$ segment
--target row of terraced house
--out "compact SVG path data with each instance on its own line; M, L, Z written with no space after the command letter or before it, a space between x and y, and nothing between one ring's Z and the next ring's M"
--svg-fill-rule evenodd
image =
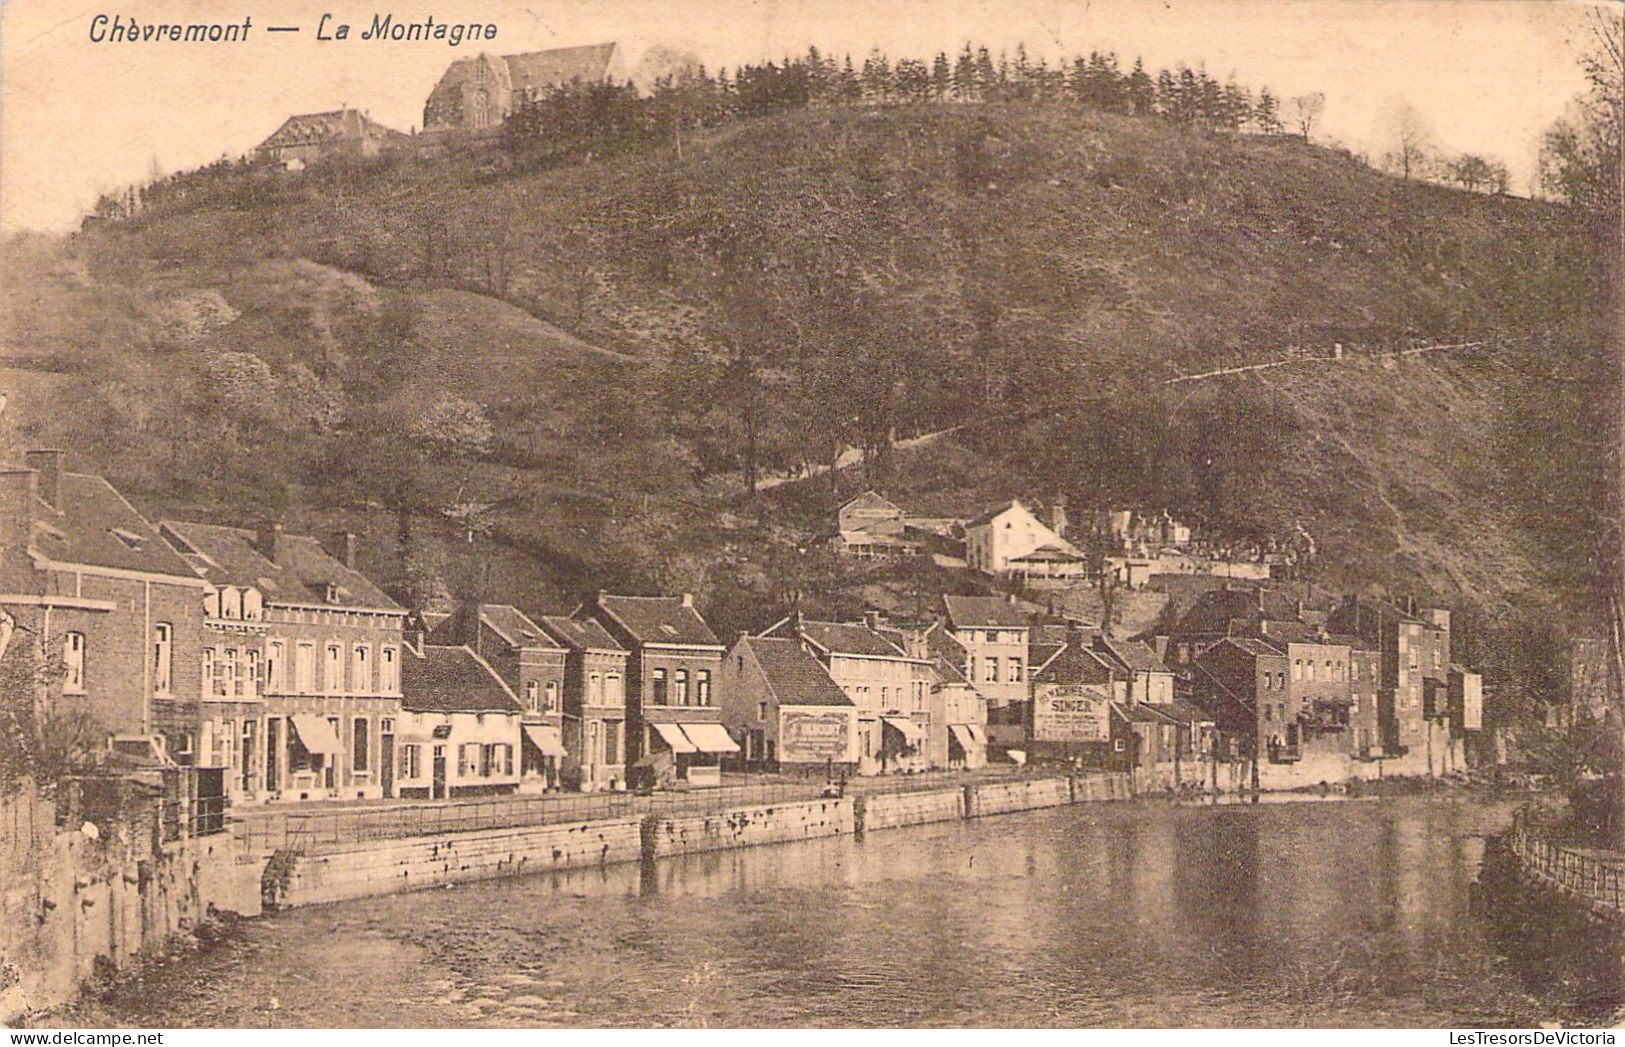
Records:
M1458 769L1483 716L1479 677L1451 662L1449 614L1354 598L1313 608L1265 586L1211 590L1153 642L1123 640L998 596L945 596L925 621L819 621L796 614L724 645L687 595L593 594L567 615L530 615L510 604L476 603L436 610L404 607L357 569L356 537L287 534L274 521L255 528L143 517L104 477L67 471L60 451L40 450L0 474L0 646L7 660L33 656L46 668L39 701L99 725L124 756L210 770L233 803L408 798L719 783L724 769L844 775L978 767L994 759L1049 759L1213 781L1217 763L1261 765L1266 780L1310 768L1327 781L1350 775L1351 761L1393 761L1426 774Z
M289 534L273 521L253 529L181 520L148 520L102 476L68 471L61 451L39 450L0 472L0 656L19 669L32 657L40 711L96 725L124 760L211 770L231 803L450 797L563 789L590 791L659 783L718 784L724 764L752 769L813 768L844 773L982 764L986 758L986 703L927 631L878 630L865 623L788 622L725 647L686 595L648 596L596 593L567 615L533 615L507 604L481 603L440 610L404 607L358 569L356 536Z

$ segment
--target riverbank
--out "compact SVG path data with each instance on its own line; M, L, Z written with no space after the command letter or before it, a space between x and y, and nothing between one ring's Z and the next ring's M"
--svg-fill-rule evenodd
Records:
M1592 1025L1605 1018L1572 994L1567 976L1525 977L1469 910L1469 886L1479 869L1484 838L1505 829L1514 805L1447 793L1367 799L1297 797L1213 808L1162 802L1071 804L997 818L957 818L896 829L672 856L646 868L635 862L467 883L454 888L304 907L241 923L219 944L152 968L52 1017L66 1027L257 1027L347 1026L566 1027L1090 1026L1527 1028L1543 1025Z

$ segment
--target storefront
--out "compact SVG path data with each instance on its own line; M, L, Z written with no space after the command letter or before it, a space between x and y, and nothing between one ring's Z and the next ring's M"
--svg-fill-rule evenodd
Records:
M985 766L987 761L986 752L987 741L984 729L979 724L950 724L949 729L949 766L958 769L977 769Z
M520 792L540 792L561 788L560 771L566 752L559 727L545 724L524 723L522 727L521 766Z
M881 763L885 770L924 769L928 762L926 756L927 733L925 728L908 718L897 716L883 716Z
M715 786L721 784L721 760L723 756L739 753L740 748L720 723L710 722L682 723L650 723L652 753L668 752L672 753L671 776L692 786Z

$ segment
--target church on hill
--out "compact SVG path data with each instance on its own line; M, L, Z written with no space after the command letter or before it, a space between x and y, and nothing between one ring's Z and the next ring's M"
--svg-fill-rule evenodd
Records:
M424 105L423 129L427 132L460 131L482 131L499 127L521 101L542 96L549 90L577 81L584 83L627 79L627 72L619 43L608 43L502 56L483 54L454 61L440 79Z

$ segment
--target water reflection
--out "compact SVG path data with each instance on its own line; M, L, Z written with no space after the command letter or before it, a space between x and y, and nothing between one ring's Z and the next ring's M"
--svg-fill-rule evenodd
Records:
M295 912L252 924L193 971L160 972L103 1003L109 1024L654 1025L1521 1025L1562 1016L1563 1000L1521 986L1491 949L1467 902L1485 834L1506 824L1506 806L1419 798L1216 807L1139 804L1084 806L806 843L708 854L658 864L577 871Z

